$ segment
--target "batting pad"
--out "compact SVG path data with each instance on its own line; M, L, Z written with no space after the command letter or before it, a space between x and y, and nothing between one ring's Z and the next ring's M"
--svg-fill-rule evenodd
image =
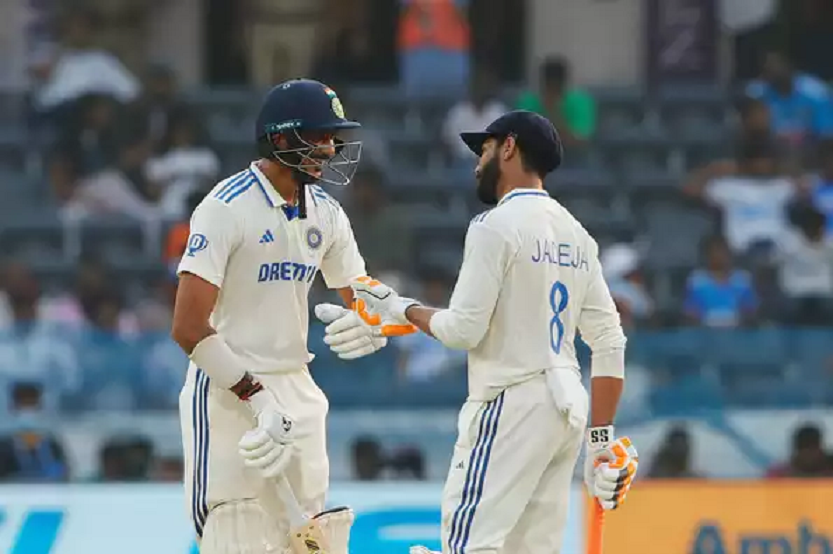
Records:
M327 554L348 554L350 531L355 518L354 512L350 507L342 506L319 513L313 518L317 521L328 540L331 551Z

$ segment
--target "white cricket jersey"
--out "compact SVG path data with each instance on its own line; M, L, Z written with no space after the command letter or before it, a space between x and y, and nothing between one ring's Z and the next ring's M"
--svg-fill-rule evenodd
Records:
M611 352L619 353L612 358L620 360L625 341L618 314L601 270L596 242L576 219L563 206L540 189L515 189L503 197L497 206L473 219L467 232L464 258L449 307L432 316L431 330L439 340L451 347L468 349L469 399L489 400L505 388L528 379L550 368L579 371L574 344L577 328L593 351L594 375L597 362L603 364Z
M177 271L193 273L220 288L219 296L210 320L212 326L247 364L248 370L256 374L297 370L313 359L307 348L308 324L308 292L317 273L321 272L329 289L347 287L352 280L365 274L365 264L358 250L348 218L339 204L317 185L307 186L307 219L297 218L297 211L290 207L253 162L249 168L219 183L201 202L192 215L188 245Z

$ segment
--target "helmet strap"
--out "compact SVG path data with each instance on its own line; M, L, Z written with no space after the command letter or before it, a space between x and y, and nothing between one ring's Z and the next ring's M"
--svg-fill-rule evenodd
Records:
M316 179L304 171L297 169L293 169L292 174L294 179L297 184L297 199L298 215L299 219L307 219L306 194L306 186L315 182Z

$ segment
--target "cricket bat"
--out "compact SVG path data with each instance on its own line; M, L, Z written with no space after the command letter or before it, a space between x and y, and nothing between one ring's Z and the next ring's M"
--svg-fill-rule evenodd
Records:
M330 548L322 529L316 519L305 514L285 476L281 475L275 481L273 490L267 486L267 493L263 497L266 509L274 515L284 511L288 517L289 525L289 532L288 536L290 549L293 554L329 554ZM282 506L278 507L275 503L278 499Z
M603 554L603 535L605 515L604 510L598 500L592 497L593 507L593 511L590 518L587 541L587 554Z

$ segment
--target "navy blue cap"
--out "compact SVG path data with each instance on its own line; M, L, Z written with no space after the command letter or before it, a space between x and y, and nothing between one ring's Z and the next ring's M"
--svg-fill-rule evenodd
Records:
M332 130L356 128L361 127L358 122L346 119L341 101L333 90L321 82L307 79L294 79L279 84L269 91L264 99L256 121L256 139L271 133L280 133L290 129L305 130Z
M537 113L525 110L515 110L507 113L496 119L483 132L465 132L460 134L461 138L474 153L480 156L485 142L490 138L504 138L510 135L514 135L519 147L526 155L531 157L539 168L547 173L552 172L560 166L563 156L563 147L557 131L551 122Z

